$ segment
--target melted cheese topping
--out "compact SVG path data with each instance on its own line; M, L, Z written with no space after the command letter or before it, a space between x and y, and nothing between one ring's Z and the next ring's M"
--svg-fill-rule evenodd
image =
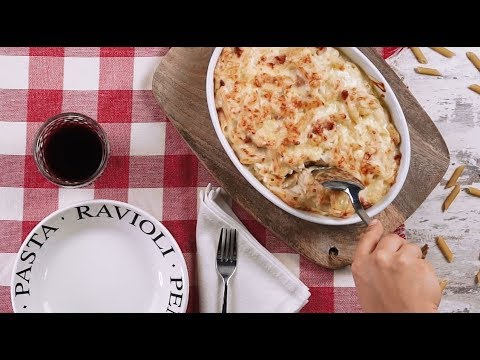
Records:
M315 180L305 163L314 162L343 169L359 179L366 187L359 193L362 204L367 208L380 201L394 183L401 157L399 150L400 137L374 83L353 63L334 48L224 48L216 66L214 78L215 100L221 127L238 158L267 188L292 207L335 217L347 217L354 213L346 194L325 188Z

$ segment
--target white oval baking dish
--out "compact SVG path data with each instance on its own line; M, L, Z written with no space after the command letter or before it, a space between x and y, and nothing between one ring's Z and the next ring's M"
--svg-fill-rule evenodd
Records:
M400 151L402 156L395 183L390 189L383 199L367 210L368 215L373 217L378 214L391 204L402 188L408 173L411 153L408 126L404 114L396 97L389 84L380 72L366 56L361 51L354 47L339 47L338 49L365 72L369 76L378 83L383 83L385 91L384 101L388 108L392 119L401 137ZM266 198L280 208L289 213L302 219L316 223L327 225L345 225L358 223L362 221L356 214L346 218L336 218L296 209L288 205L275 195L267 188L249 171L247 167L241 164L222 131L217 112L214 99L214 71L219 57L222 51L223 47L217 47L213 52L208 67L206 81L206 92L208 107L214 128L219 139L228 156L238 170L252 186Z

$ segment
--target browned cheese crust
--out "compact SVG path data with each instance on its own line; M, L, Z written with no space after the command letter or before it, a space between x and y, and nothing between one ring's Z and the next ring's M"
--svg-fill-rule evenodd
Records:
M330 216L343 218L355 213L346 194L326 189L314 179L305 163L315 162L338 167L358 178L366 187L360 194L363 205L368 208L382 199L395 181L401 157L399 149L400 136L392 122L378 86L353 63L335 48L224 48L218 61L214 75L215 101L222 130L240 161L271 191L287 204L295 208Z

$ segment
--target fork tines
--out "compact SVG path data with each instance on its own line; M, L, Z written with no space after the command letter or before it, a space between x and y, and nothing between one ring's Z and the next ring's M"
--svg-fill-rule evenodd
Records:
M237 233L236 229L232 229L222 228L221 230L220 237L218 245L217 254L217 261L226 262L235 262L237 257Z

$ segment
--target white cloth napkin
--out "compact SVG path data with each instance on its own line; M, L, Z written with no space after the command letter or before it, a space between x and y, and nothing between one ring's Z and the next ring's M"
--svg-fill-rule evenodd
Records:
M212 189L210 183L205 190L201 191L196 233L198 287L200 312L221 312L223 296L223 283L216 269L216 255L221 227L234 228L238 231L237 268L229 283L228 296L228 312L285 312L297 312L307 303L310 296L309 289L274 256L269 252L254 238L231 210L231 199L222 188Z

